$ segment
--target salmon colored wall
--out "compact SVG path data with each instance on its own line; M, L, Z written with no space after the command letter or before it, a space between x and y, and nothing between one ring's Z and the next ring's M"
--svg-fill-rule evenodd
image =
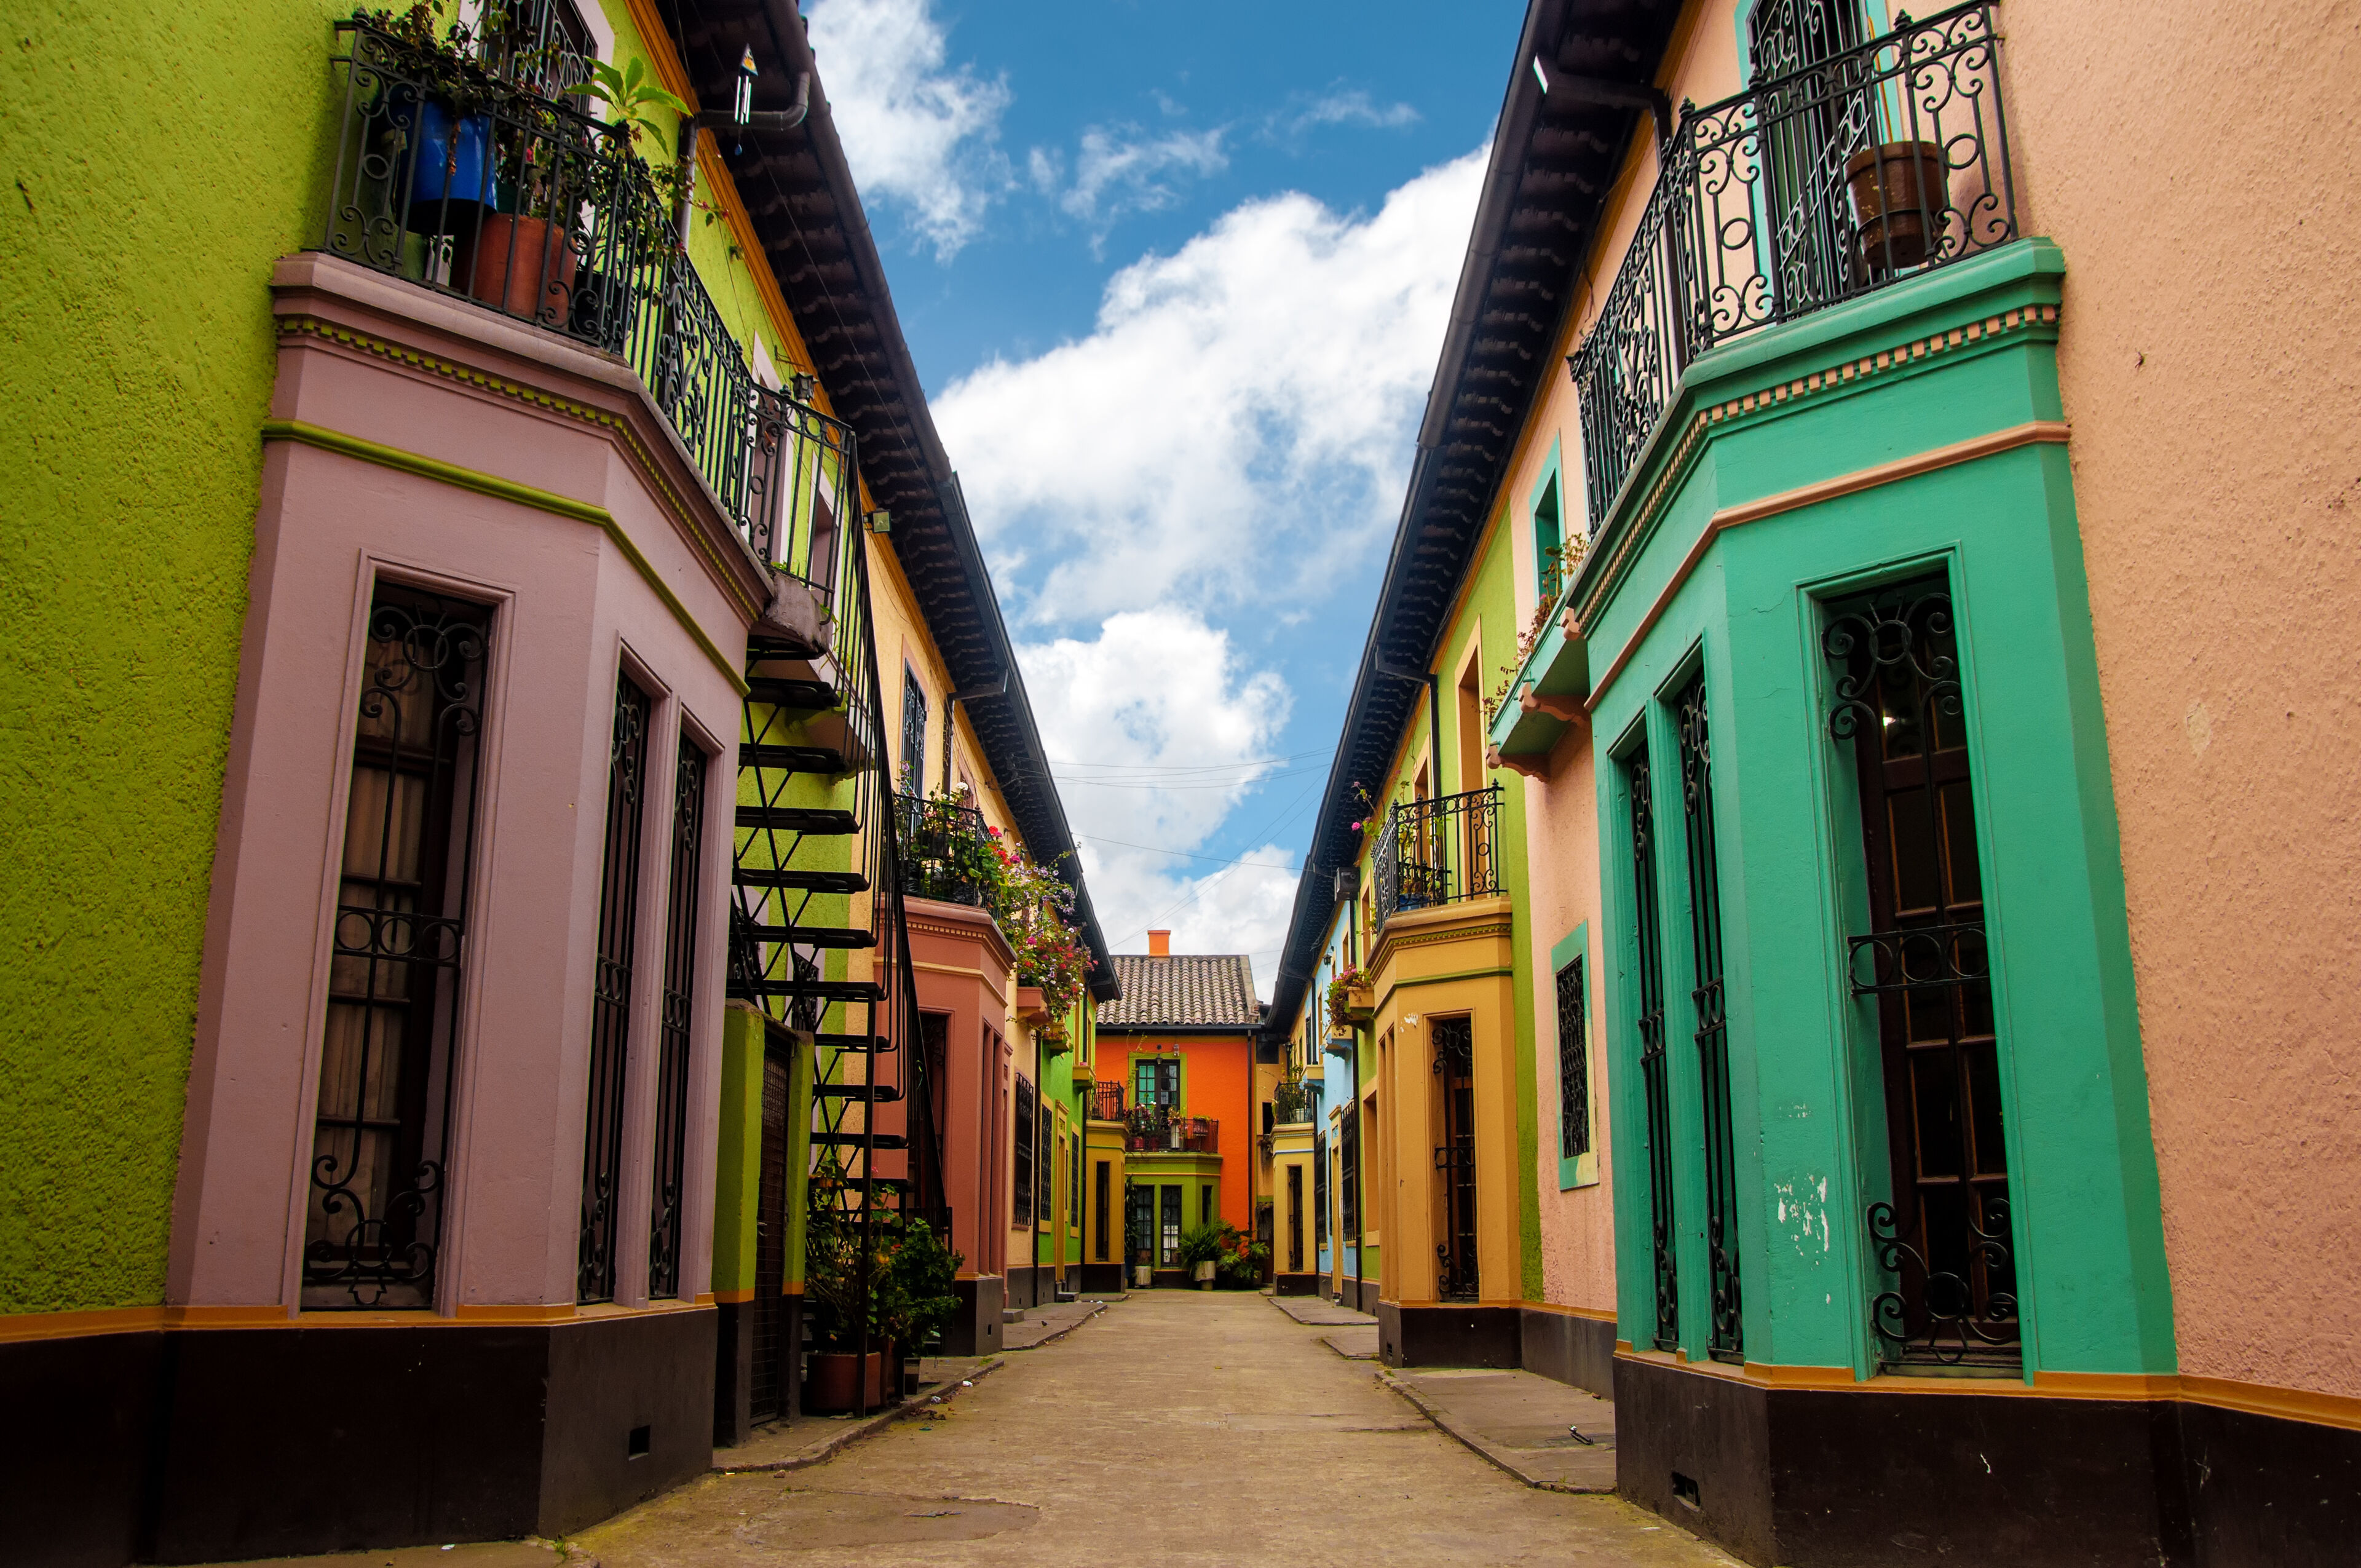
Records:
M2067 258L2059 362L2104 701L2182 1372L2361 1396L2361 1322L2341 1260L2361 1249L2361 1083L2350 1054L2361 954L2361 825L2350 803L2361 737L2361 646L2347 631L2360 605L2350 558L2361 502L2361 334L2350 307L2361 215L2349 195L2361 125L2361 32L2349 13L2197 2L2160 7L2114 3L2010 9L2004 80L2025 232L2054 236Z
M1260 1124L1253 1096L1253 1051L1248 1036L1125 1036L1101 1029L1099 1078L1115 1076L1125 1085L1126 1105L1131 1104L1132 1056L1169 1057L1176 1053L1183 1058L1181 1111L1187 1115L1214 1118L1219 1123L1218 1151L1223 1160L1219 1200L1221 1215L1246 1232L1253 1228L1248 1177L1258 1153L1254 1139Z

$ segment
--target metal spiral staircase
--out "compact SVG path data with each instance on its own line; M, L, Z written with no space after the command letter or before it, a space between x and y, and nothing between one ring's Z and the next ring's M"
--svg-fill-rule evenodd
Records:
M750 635L738 769L730 995L754 1003L778 1030L809 1037L815 1060L810 1164L785 1179L807 1183L813 1220L860 1227L866 1257L880 1220L924 1217L947 1237L936 1070L922 1048L904 905L867 566L861 533L853 432L796 398L765 391L759 400L748 514L760 521L754 544L785 580L773 612ZM857 1351L870 1350L862 1310ZM778 1347L791 1370L795 1346Z

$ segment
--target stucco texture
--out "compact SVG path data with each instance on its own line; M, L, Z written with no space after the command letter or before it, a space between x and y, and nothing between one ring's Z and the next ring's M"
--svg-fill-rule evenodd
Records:
M0 62L0 161L10 185L0 211L0 397L12 428L0 451L0 621L8 627L0 740L9 776L0 794L0 1098L10 1129L0 1153L0 1313L159 1303L224 760L233 700L273 352L268 286L273 258L302 243L324 157L331 6L300 3L258 10L203 0L161 11L104 0L15 5Z
M2361 1397L2361 1331L2344 1260L2361 1249L2361 1075L2350 1047L2361 958L2361 839L2351 793L2361 733L2361 646L2345 632L2356 612L2350 545L2361 513L2361 334L2348 300L2361 239L2350 174L2361 148L2361 16L2350 11L2194 4L2161 7L2117 4L2010 7L2004 84L2026 232L2053 236L2068 259L2059 360L2105 709L2182 1372Z

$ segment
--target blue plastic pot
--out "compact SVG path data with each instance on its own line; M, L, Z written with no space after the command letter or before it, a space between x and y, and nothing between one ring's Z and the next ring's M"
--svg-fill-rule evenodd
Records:
M415 119L414 178L410 196L413 228L420 227L418 207L440 208L444 203L494 203L497 194L490 148L493 131L489 115L458 116L455 131L450 105L431 98L412 107L397 108L393 117L406 131Z

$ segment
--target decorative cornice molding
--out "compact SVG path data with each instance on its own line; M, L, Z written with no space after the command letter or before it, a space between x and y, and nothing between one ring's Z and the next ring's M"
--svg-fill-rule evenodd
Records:
M1677 446L1659 469L1642 503L1631 511L1611 556L1584 594L1581 607L1567 606L1575 627L1587 634L1601 604L1620 583L1631 558L1649 538L1666 503L1688 475L1706 435L1717 426L1768 414L1902 368L1916 367L1947 353L2037 329L2054 333L2060 314L2057 303L2042 303L2013 308L1968 323L1856 356L1697 409L1683 429Z
M314 315L292 312L277 317L277 334L282 339L310 337L357 354L379 358L418 373L442 378L595 430L617 443L656 499L695 545L713 577L751 620L759 619L769 606L752 596L732 565L716 550L688 500L670 478L631 420L612 411L535 388Z
M1378 1006L1383 1006L1383 995L1397 986L1382 983L1386 970L1401 951L1439 945L1491 940L1513 941L1513 919L1491 916L1471 925L1449 925L1397 934L1388 929L1370 956L1369 973L1378 979Z

